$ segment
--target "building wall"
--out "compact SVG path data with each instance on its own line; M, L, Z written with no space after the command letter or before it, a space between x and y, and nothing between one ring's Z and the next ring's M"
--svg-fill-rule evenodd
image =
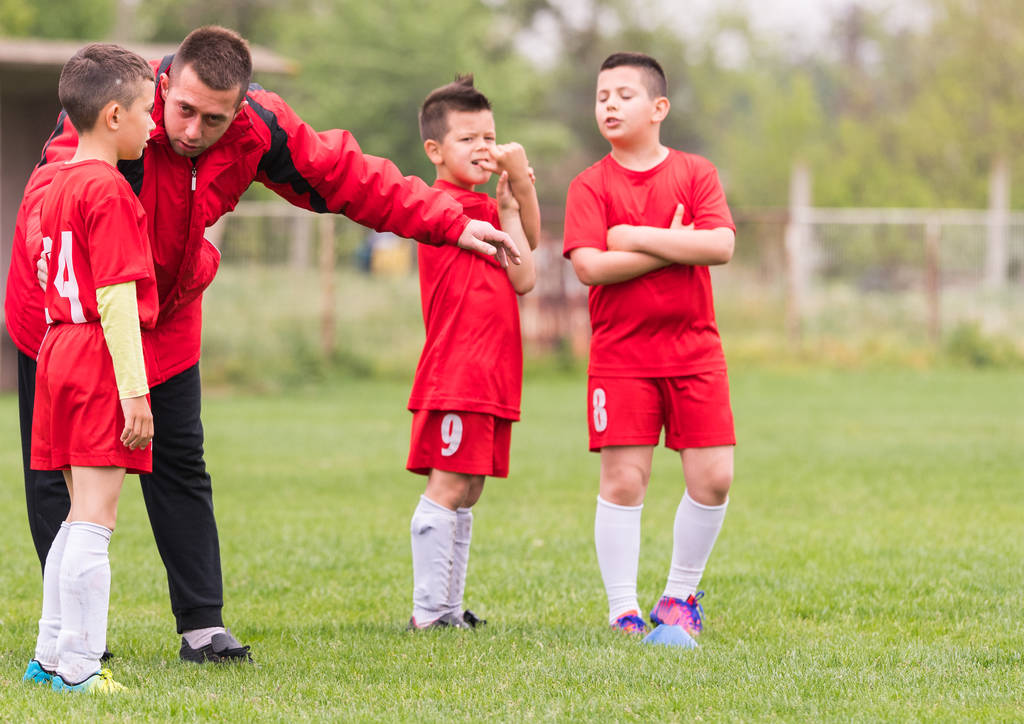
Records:
M0 68L0 318L5 297L7 273L11 257L11 247L16 217L24 186L33 167L40 157L42 146L54 127L59 109L56 90L60 67L49 70L30 70L14 67ZM0 333L0 390L14 389L16 385L16 349L3 329Z

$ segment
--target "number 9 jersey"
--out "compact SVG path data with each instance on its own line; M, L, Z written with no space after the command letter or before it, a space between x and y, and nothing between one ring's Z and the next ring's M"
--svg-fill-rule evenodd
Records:
M135 281L141 329L152 329L156 322L159 308L151 248L148 240L145 212L128 183L116 168L101 160L87 160L63 166L57 171L39 209L44 254L48 254L48 281L45 293L46 321L51 324L96 322L100 320L96 298L97 288L131 281Z

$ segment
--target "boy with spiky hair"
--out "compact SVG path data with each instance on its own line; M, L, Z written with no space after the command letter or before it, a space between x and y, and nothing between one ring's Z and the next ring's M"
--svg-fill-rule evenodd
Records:
M59 83L59 97L81 139L72 159L57 169L39 208L44 249L49 253L45 313L50 325L39 352L32 434L32 469L62 470L71 499L70 511L51 544L44 566L44 592L35 655L22 678L66 691L107 693L123 689L99 663L105 647L110 580L108 549L116 518L118 500L125 473L148 473L152 468L153 419L148 400L148 383L140 330L155 326L158 309L156 282L145 213L131 188L116 166L119 160L139 158L155 125L151 116L155 89L153 70L144 59L114 44L91 44L79 50L64 66Z
M601 454L600 486L595 519L595 539L598 561L608 598L612 627L641 634L648 630L637 600L637 577L643 502L650 476L653 451L664 426L666 447L680 452L686 487L675 517L672 561L664 594L651 612L652 623L683 626L687 646L704 625L697 587L723 521L733 474L734 433L724 354L715 320L708 266L727 263L733 254L735 229L716 170L708 160L663 146L659 129L669 110L665 75L658 61L642 53L614 53L603 62L597 80L595 114L600 132L609 143L612 152L573 179L567 196L564 249L582 283L590 285L589 304L593 332L590 350L588 394L590 449Z
M516 295L528 293L536 281L531 249L536 248L540 231L539 209L530 167L523 147L517 143L497 144L494 120L488 99L474 87L471 74L430 92L418 116L425 152L437 171L434 188L443 189L461 203L466 216L486 221L508 233L521 251L521 265L503 268L491 258L458 248L418 247L421 302L427 335L408 404L414 416L407 469L427 476L426 487L410 522L414 581L413 608L409 629L452 626L461 628L474 627L483 621L462 606L473 520L472 507L480 498L486 476L508 477L511 422L519 419L522 372L522 348ZM495 199L474 189L494 174L499 174Z

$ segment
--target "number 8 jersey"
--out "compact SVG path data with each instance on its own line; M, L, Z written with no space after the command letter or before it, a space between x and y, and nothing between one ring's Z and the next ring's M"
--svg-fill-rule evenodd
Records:
M49 253L45 307L49 324L95 322L100 320L95 291L102 287L131 281L135 281L141 329L151 329L155 325L159 309L151 248L148 240L145 212L128 183L116 168L101 160L87 160L64 165L57 171L40 207L40 222L44 253Z

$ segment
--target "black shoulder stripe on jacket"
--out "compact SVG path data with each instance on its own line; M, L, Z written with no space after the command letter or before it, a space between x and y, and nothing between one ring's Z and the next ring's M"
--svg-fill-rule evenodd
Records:
M46 155L50 145L54 140L63 134L64 124L67 114L63 109L59 113L56 126L54 130L51 134L43 148L40 160L36 165L36 169L45 165L47 161Z
M141 194L144 172L143 155L137 159L129 160L119 160L117 164L118 169L129 183L134 193L138 196Z
M299 195L308 195L311 209L319 213L329 213L326 201L301 174L296 167L287 144L288 138L287 132L281 127L274 113L259 104L251 95L247 95L248 104L266 125L271 135L270 148L263 154L257 168L275 183L288 185Z
M156 73L157 81L160 75L167 72L167 70L172 62L175 54L167 54L161 61Z

